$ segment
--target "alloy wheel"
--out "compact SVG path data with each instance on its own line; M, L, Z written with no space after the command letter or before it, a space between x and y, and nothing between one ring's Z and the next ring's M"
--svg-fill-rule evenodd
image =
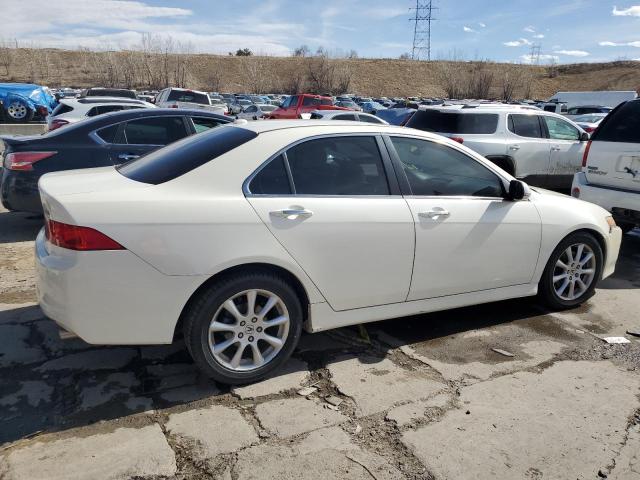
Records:
M596 257L591 247L584 243L577 243L570 246L559 255L554 268L552 281L554 290L556 294L560 299L568 301L575 300L585 293L594 281L596 269Z
M14 102L9 105L7 109L7 113L12 119L19 120L24 119L27 115L27 110L26 106L18 102Z
M218 309L210 323L208 331L209 349L216 361L226 368L235 371L251 371L266 365L277 356L285 344L289 332L290 318L284 302L279 296L266 290L253 289L238 293L226 300Z

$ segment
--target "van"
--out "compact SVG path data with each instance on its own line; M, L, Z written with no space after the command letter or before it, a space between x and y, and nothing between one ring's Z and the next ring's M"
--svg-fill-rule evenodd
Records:
M618 224L624 231L629 231L640 224L640 99L623 103L613 110L601 123L588 143L583 157L582 170L574 176L572 187L572 196L597 204L610 211Z

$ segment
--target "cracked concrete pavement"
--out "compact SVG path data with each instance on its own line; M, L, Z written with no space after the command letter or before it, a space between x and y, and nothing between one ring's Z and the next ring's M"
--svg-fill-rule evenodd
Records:
M41 220L0 210L0 479L233 479L273 478L434 479L494 478L533 479L640 479L640 340L632 336L628 345L608 345L598 337L624 334L628 328L640 328L640 233L626 234L616 276L603 282L594 298L580 308L564 312L548 312L530 300L517 300L380 322L366 326L367 338L356 327L305 336L284 370L259 384L231 388L215 384L198 373L182 345L137 347L98 347L76 339L60 340L56 326L35 305L31 247ZM509 351L514 357L503 356L492 348Z

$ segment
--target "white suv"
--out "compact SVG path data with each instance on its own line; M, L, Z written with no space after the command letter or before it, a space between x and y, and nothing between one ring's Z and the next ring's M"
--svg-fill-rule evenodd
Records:
M588 145L584 154L582 171L575 175L572 188L573 196L599 205L610 211L623 230L628 231L640 225L640 100L633 100L622 104L612 111L600 124Z
M206 92L188 89L171 87L160 91L157 96L155 102L158 107L165 108L179 108L202 109L210 111L214 113L223 114L228 114L228 107L224 103L217 100L214 104Z
M124 110L142 108L154 108L156 105L141 100L125 98L111 97L86 97L77 99L61 99L58 105L47 118L48 132L69 124L77 122L86 118L92 117L106 113Z
M580 170L584 151L589 135L576 124L560 115L528 107L497 105L466 105L461 107L421 107L406 124L407 127L438 133L457 141L481 154L512 175L532 185L569 191L574 174Z

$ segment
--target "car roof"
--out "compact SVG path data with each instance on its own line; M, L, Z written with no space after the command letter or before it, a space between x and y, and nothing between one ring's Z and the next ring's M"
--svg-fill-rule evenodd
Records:
M259 134L273 131L289 129L310 129L315 128L319 130L323 130L327 133L348 133L352 132L373 133L384 131L386 133L418 134L422 136L437 139L442 139L442 136L425 132L419 130L396 126L382 124L350 121L351 120L324 120L320 119L310 120L281 120L272 119L267 120L235 125L235 126L249 130Z
M96 96L94 97L88 97L61 99L59 103L64 103L69 105L76 104L88 105L90 106L104 104L102 105L117 104L140 105L154 106L153 105L143 100L123 97Z

